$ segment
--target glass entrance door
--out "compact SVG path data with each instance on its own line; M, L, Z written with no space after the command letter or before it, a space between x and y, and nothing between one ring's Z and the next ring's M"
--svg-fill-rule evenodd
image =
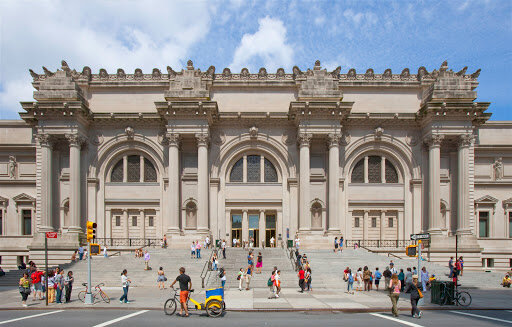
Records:
M265 245L268 247L275 247L277 243L276 234L276 218L274 214L267 214L266 216L266 220L265 241ZM270 240L271 240L272 237L274 240L273 246L272 244Z
M257 214L250 214L248 218L249 218L249 241L248 239L249 245L252 241L254 247L258 247L259 245L259 215Z
M236 245L237 247L241 246L242 236L242 215L240 214L232 214L232 227L231 231L232 237L231 241L233 246L233 239L237 239L237 243Z

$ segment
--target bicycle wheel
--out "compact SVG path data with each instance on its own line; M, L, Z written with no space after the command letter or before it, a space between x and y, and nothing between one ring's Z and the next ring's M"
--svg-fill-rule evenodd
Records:
M222 314L223 310L222 304L220 301L212 299L212 300L209 301L206 308L207 313L209 317L214 317L214 318L218 317Z
M105 303L110 303L110 299L106 293L104 291L100 290L100 292L99 292L101 296L101 297Z
M80 291L78 294L78 299L82 302L86 301L85 300L86 291L85 293L85 291Z
M171 298L167 300L164 305L164 311L166 315L173 315L175 312L177 308L177 305L175 299Z
M471 295L467 292L463 291L457 293L457 303L462 306L468 306L471 304L472 300Z

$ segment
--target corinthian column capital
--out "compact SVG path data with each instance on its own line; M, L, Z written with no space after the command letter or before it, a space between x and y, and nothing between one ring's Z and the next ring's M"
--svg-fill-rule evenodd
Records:
M65 136L69 143L70 147L81 147L85 142L85 138L77 134L66 134Z
M430 135L424 139L425 144L430 148L433 147L440 147L441 145L442 140L444 139L444 135L436 134L432 134Z
M166 135L167 141L169 146L179 146L179 141L180 143L181 138L180 134L176 133L166 133Z
M474 143L475 139L474 135L470 134L463 134L459 136L458 144L460 148L469 147Z
M209 134L207 133L198 133L194 135L196 136L197 144L199 146L208 146L209 138Z
M338 147L340 144L341 139L341 135L340 134L332 133L330 134L328 134L327 143L329 147L329 148L334 147Z
M53 140L51 136L51 135L44 133L39 133L41 134L36 134L36 139L40 146L47 147L51 148L53 145Z
M309 147L312 139L312 134L308 133L300 133L298 136L297 140L299 144L299 146L304 147L302 146Z

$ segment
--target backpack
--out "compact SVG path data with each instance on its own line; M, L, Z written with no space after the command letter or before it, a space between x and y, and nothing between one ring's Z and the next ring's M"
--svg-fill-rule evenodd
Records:
M348 281L349 283L353 283L354 281L354 279L353 274L350 273L348 277Z
M270 287L273 285L272 277L270 277L267 282L267 286Z

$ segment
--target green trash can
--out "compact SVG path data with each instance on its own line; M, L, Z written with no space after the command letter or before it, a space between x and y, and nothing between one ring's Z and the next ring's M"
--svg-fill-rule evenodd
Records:
M454 305L455 285L453 281L431 281L431 303L442 305ZM447 298L445 302L445 297L450 295L448 299Z
M293 246L293 240L287 240L287 248L292 248Z
M221 240L217 239L216 238L215 243L217 248L220 248L221 246Z

